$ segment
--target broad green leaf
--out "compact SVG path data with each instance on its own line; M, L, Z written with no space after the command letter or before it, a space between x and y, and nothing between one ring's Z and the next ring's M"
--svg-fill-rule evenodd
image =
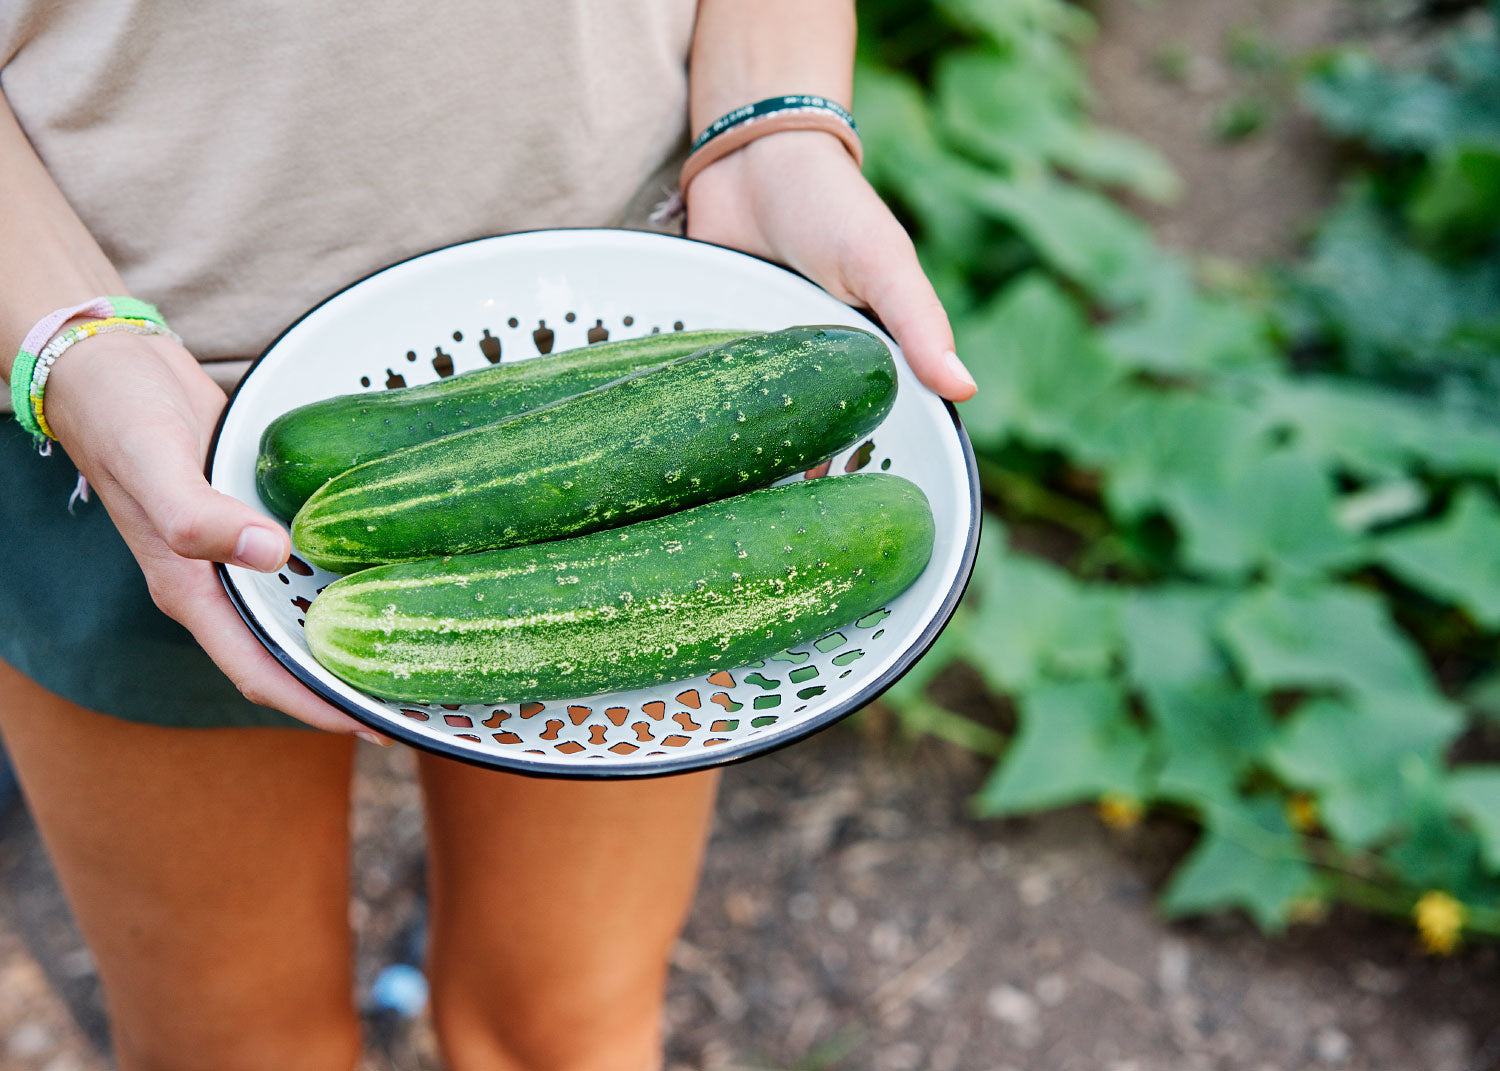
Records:
M977 617L969 631L968 660L998 692L1014 692L1048 679L1100 675L1108 670L1119 645L1117 595L1106 589L1084 589L1068 574L1035 557L1012 553L991 542L982 547L974 584L980 601Z
M1447 474L1500 474L1500 430L1458 413L1447 413L1437 404L1353 381L1311 377L1294 379L1268 377L1258 383L1257 410L1267 422L1292 431L1298 445L1315 456L1336 462L1360 476L1382 478L1401 477L1412 464Z
M1221 679L1228 669L1228 662L1213 640L1213 625L1231 595L1227 591L1198 586L1174 585L1129 590L1122 598L1121 623L1128 677L1139 688L1182 686Z
M1164 499L1183 536L1182 554L1189 566L1207 573L1233 576L1255 566L1289 576L1310 576L1351 565L1364 553L1361 541L1336 521L1335 489L1328 473L1307 455L1286 449L1253 457L1222 473L1221 482L1176 485L1167 489Z
M1484 862L1493 871L1500 871L1500 764L1460 766L1448 775L1446 789L1448 801L1453 811L1468 821L1480 840Z
M1183 184L1165 158L1149 145L1117 132L1095 126L1078 125L1072 128L1070 137L1056 146L1053 151L1054 162L1065 171L1101 185L1121 187L1157 203L1168 203L1178 198Z
M1402 771L1409 762L1436 765L1443 749L1463 727L1462 718L1451 705L1442 700L1365 694L1345 699L1322 697L1304 702L1284 724L1269 754L1270 766L1291 783L1318 792L1322 817L1330 832L1352 847L1365 848L1394 829L1410 803Z
M1455 95L1441 80L1422 72L1395 73L1385 69L1371 53L1357 48L1345 48L1326 56L1304 84L1304 98L1327 127L1342 135L1360 138L1379 148L1397 150L1420 150L1442 143L1458 123Z
M1143 733L1127 716L1124 690L1112 680L1089 680L1040 686L1019 696L1020 730L998 766L974 800L981 814L994 815L1034 810L1094 798L1106 792L1120 792L1139 798L1142 794L1142 766L1148 749Z
M1066 446L1077 432L1084 410L1117 382L1119 375L1100 351L1081 309L1056 283L1041 273L1029 273L1010 285L984 310L957 323L956 342L979 387L979 393L959 409L972 438L980 448L995 448L1014 435L1041 446Z
M1178 393L1130 397L1099 432L1098 455L1104 459L1106 499L1114 513L1129 520L1155 508L1168 514L1181 536L1183 560L1192 571L1215 576L1240 577L1259 567L1291 576L1313 575L1354 563L1362 553L1361 540L1337 522L1333 482L1326 470L1311 457L1290 448L1270 449L1260 415L1248 406L1224 399Z
M1500 508L1489 494L1471 486L1461 491L1445 516L1436 522L1405 528L1383 539L1378 545L1377 558L1401 579L1430 595L1463 607L1480 626L1492 631L1500 628Z
M953 143L1010 171L1040 169L1048 162L1057 145L1067 138L1071 114L1076 114L1078 104L1066 87L1038 84L1037 73L1011 53L987 49L968 49L944 54L934 74L936 110Z
M1010 172L1033 172L1052 164L1085 179L1109 185L1119 185L1156 200L1169 199L1179 188L1175 176L1162 158L1151 149L1124 136L1087 125L1073 83L1054 80L1045 65L1040 69L1012 50L969 49L944 54L935 74L937 109L952 142Z
M1139 389L1125 395L1106 424L1095 431L1105 468L1105 497L1113 514L1131 520L1173 498L1189 497L1196 491L1211 495L1229 472L1246 468L1250 458L1262 450L1260 421L1253 409L1233 401L1178 392L1163 393Z
M1260 690L1340 688L1377 697L1431 699L1436 694L1429 670L1412 641L1394 625L1384 602L1372 592L1350 587L1325 585L1296 590L1265 586L1241 596L1220 619L1220 635L1246 679Z
M983 34L998 45L1039 51L1048 56L1057 56L1058 66L1070 68L1079 67L1079 60L1067 45L1079 43L1091 34L1094 22L1085 11L1064 0L934 0L936 8L967 29Z
M1190 684L1157 684L1145 688L1146 707L1159 731L1153 735L1161 764L1156 774L1154 794L1195 806L1206 800L1230 802L1236 798L1239 779L1273 738L1273 723L1262 699L1223 680Z
M1162 908L1171 917L1237 907L1245 910L1265 931L1276 932L1285 925L1296 902L1316 889L1316 880L1298 836L1288 827L1279 798L1258 795L1232 805L1214 806L1207 811L1205 828L1196 845L1174 873L1162 897Z
M1419 889L1444 889L1466 903L1491 905L1500 900L1500 882L1486 874L1482 862L1482 843L1477 831L1454 814L1444 770L1432 764L1407 761L1401 768L1407 802L1402 819L1402 836L1380 853L1380 857L1402 884Z
M1119 306L1138 300L1160 267L1162 254L1156 249L1145 226L1103 196L1044 175L1019 176L1015 182L1002 180L974 166L962 188L962 196L975 208L1007 223L1034 247L1038 255L1056 271L1079 284L1104 303Z
M1172 375L1181 375L1224 370L1273 366L1280 361L1271 344L1270 327L1265 316L1244 302L1205 294L1195 283L1186 264L1170 260L1146 295L1142 306L1117 319L1103 334L1108 352L1127 367Z
M1395 151L1433 151L1464 142L1500 143L1500 36L1492 20L1482 20L1471 30L1454 35L1447 47L1443 64L1432 71L1399 71L1386 68L1365 49L1347 48L1333 52L1315 66L1303 89L1307 100L1327 125L1341 134L1362 139L1377 148Z
M1500 277L1488 263L1455 268L1443 265L1406 242L1382 212L1370 190L1357 189L1339 204L1320 228L1309 261L1296 272L1295 285L1322 318L1324 331L1348 350L1357 367L1376 367L1378 362L1406 359L1425 362L1446 358L1468 332L1500 320Z

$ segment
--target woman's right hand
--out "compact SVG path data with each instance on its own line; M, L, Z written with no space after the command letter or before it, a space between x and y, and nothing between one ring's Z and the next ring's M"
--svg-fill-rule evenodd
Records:
M280 710L314 728L390 743L321 699L285 670L248 630L223 589L211 562L226 562L272 573L286 562L291 548L286 532L252 507L212 489L202 473L207 446L227 397L183 347L168 338L103 333L77 343L57 361L47 382L45 412L48 424L71 459L99 497L140 566L156 606L185 627L249 701Z

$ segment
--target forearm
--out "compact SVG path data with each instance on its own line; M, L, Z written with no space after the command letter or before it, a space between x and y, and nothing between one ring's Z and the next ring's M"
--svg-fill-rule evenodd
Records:
M748 103L779 94L815 94L851 107L856 20L853 0L700 0L690 62L690 126L697 133L723 114Z
M4 99L0 94L0 377L7 379L17 351L26 332L38 320L55 309L107 295L125 294L121 279L37 157Z

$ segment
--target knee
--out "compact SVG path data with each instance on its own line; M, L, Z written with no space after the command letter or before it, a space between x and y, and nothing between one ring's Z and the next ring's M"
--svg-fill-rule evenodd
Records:
M587 984L560 991L525 990L518 985L503 997L435 984L432 999L433 1019L448 1066L454 1071L660 1071L662 1064L662 982L606 997Z

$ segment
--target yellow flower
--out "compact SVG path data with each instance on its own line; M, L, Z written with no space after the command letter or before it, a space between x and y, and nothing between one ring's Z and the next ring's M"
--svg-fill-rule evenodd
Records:
M1311 831L1318 825L1319 815L1316 801L1309 793L1299 792L1291 795L1286 801L1285 812L1288 823L1295 831L1305 833Z
M1098 799L1097 808L1100 819L1110 828L1122 831L1131 829L1138 825L1144 813L1144 804L1137 798L1121 793L1110 792L1103 795Z
M1459 944L1468 913L1464 905L1448 893L1440 890L1429 890L1418 899L1412 910L1412 915L1424 946L1431 954L1446 955L1452 953Z

